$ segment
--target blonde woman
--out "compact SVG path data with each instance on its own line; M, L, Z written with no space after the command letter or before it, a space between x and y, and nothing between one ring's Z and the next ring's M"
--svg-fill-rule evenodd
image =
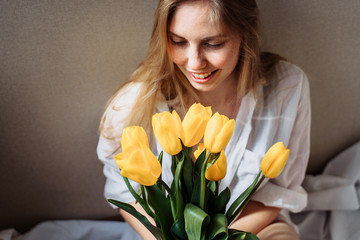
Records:
M120 137L124 127L132 125L141 125L146 129L152 142L151 147L156 156L162 150L151 132L151 117L154 113L175 109L182 117L193 102L199 102L205 106L211 106L213 112L218 112L236 120L233 136L225 150L228 167L226 177L221 181L220 188L230 187L232 194L232 201L251 183L258 171L261 160L267 149L275 142L281 141L292 150L286 167L280 176L265 183L257 192L254 197L230 227L254 233L262 240L269 239L298 239L296 230L287 215L288 211L297 212L305 207L307 200L307 193L300 187L305 174L309 154L310 118L310 106L308 81L302 70L274 54L260 52L258 29L259 12L255 0L160 0L156 13L155 20L147 56L130 78L110 99L100 125L101 133L97 150L99 158L104 164L104 173L106 177L105 197L131 203L141 212L141 208L134 201L123 181L113 156L121 150ZM154 238L135 218L120 209L120 214L140 235L144 240ZM163 162L163 177L166 182L171 182L170 158L165 154ZM134 188L138 188L137 184L132 182Z

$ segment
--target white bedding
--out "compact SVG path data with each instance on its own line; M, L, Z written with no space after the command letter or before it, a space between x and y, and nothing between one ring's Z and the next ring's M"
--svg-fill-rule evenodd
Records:
M46 221L36 226L26 234L22 235L18 234L14 229L5 230L0 232L0 240L141 240L138 234L125 222L111 221L102 221L80 220L63 220L59 221Z
M358 142L347 149L331 160L321 174L317 176L306 176L303 186L308 191L308 204L305 210L299 214L293 215L293 220L297 222L300 230L301 240L360 240L360 142Z

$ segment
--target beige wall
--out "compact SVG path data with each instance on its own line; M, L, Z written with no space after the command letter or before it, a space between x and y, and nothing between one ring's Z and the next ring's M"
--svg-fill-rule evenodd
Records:
M109 0L105 1L85 0L76 1L34 0L1 0L0 5L0 88L1 101L0 108L0 228L15 227L22 231L43 220L50 219L85 218L98 219L117 214L109 208L102 195L104 181L101 164L97 160L96 151L98 122L106 101L117 87L126 79L145 55L157 0ZM263 13L265 49L280 53L303 68L310 78L313 115L312 140L312 150L309 172L319 172L328 159L360 138L360 83L359 78L360 34L360 4L358 0L337 1L333 0L305 1L273 0L259 0L259 6Z
M360 0L347 0L341 1L333 0L307 1L283 0L260 0L259 4L263 17L263 30L264 48L281 54L303 68L310 80L312 107L311 153L309 167L309 173L318 173L324 167L325 162L344 149L360 139L360 11Z

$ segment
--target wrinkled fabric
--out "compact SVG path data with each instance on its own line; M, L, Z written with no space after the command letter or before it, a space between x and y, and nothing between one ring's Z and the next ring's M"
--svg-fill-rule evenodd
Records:
M14 229L11 229L0 231L0 239L3 240L70 240L128 240L141 240L141 238L126 222L106 221L78 220L63 220L59 221L47 221L39 224L28 232L22 235L18 234Z
M304 188L309 192L308 205L301 214L293 214L292 219L298 224L301 235L301 240L358 240L360 235L360 166L360 141L353 145L328 162L328 163L322 174L315 176L306 176L304 183Z

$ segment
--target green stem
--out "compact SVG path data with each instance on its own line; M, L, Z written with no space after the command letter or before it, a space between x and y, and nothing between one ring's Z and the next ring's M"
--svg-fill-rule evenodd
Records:
M128 179L129 178L123 177L124 180L130 192L138 203L142 206L146 213L153 218L155 218L155 215L153 211L149 207L147 202L139 196L133 188Z
M205 192L206 182L205 175L207 163L211 155L211 153L208 153L205 160L204 161L201 168L201 177L200 194L200 202L199 204L201 209L204 209L205 205Z
M142 199L144 199L145 202L147 202L147 199L144 186L142 185L140 185L140 187Z
M167 191L170 198L171 205L171 209L172 215L175 221L176 214L176 210L175 207L176 205L176 201L173 193L169 186L161 179L158 179L158 181L166 190Z
M161 179L158 179L158 182L165 188L169 195L173 195L172 191L168 185Z
M265 178L264 174L263 176L262 174L261 177L259 181L258 181L256 185L252 190L251 192L245 199L241 204L239 208L234 212L229 221L230 224L236 217L244 208L251 199L254 194Z
M251 199L253 195L254 195L258 188L261 184L265 178L265 177L263 174L253 190L252 191L243 202L240 206L239 210L240 208L240 212L241 211Z

